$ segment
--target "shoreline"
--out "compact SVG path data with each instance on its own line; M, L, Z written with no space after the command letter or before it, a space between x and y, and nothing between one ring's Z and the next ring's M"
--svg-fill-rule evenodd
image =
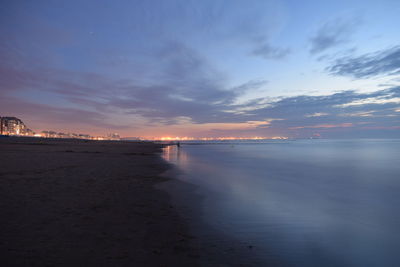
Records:
M2 252L2 264L10 266L197 266L199 261L199 251L189 231L187 223L171 203L171 196L155 186L169 179L161 175L170 167L159 155L162 145L148 142L67 140L9 137L0 140L0 155L1 159L0 178L0 210L4 218L0 222L0 248Z
M257 266L278 266L276 262L272 260L267 263L261 260L254 254L258 252L258 248L254 248L251 244L245 240L239 240L229 236L220 229L215 228L208 224L204 218L203 203L205 200L205 194L204 189L181 178L178 177L187 175L179 169L179 166L164 159L170 166L161 176L168 179L155 187L169 193L172 202L179 214L187 224L189 231L195 238L195 244L198 249L200 266L240 266L244 267Z

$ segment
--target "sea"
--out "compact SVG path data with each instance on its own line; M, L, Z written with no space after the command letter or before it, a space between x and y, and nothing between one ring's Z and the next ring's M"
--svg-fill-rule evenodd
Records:
M215 142L194 141L166 147L163 152L164 159L173 164L176 171L175 176L178 180L192 186L191 195L195 195L199 200L197 204L185 203L185 208L191 210L186 216L199 240L204 245L218 247L216 257L233 259L235 255L244 255L239 260L235 259L235 263L254 266L357 267L400 267L400 140L373 140L369 139L353 140L333 140L313 139L311 140L271 140ZM201 225L206 225L208 230L201 230Z

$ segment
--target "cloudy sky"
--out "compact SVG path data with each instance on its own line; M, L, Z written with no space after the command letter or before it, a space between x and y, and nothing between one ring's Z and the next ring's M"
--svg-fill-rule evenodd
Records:
M320 136L328 138L357 138L400 137L400 0L362 0L313 1L283 0L145 0L25 1L1 0L0 19L0 116L18 116L35 131L48 130L89 133L95 135L117 132L124 136L145 136L149 137L172 136L216 137L221 136L277 136L300 137Z

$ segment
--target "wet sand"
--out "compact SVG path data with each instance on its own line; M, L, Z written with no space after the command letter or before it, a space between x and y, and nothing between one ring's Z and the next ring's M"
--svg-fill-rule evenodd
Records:
M194 237L189 234L187 226L172 204L166 192L156 189L155 185L168 179L160 176L169 167L157 154L162 146L153 143L43 139L31 138L0 138L0 258L1 266L197 266L199 255Z

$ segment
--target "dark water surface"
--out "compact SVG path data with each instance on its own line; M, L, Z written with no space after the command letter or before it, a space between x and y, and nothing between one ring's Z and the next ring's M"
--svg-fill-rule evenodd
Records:
M203 220L212 228L233 239L250 245L254 255L261 264L275 262L273 266L286 266L395 267L400 266L400 140L308 140L300 141L269 142L252 144L243 143L231 144L182 144L180 148L169 147L164 150L164 158L176 165L180 171L178 178L197 186L196 192L202 196L201 214Z

